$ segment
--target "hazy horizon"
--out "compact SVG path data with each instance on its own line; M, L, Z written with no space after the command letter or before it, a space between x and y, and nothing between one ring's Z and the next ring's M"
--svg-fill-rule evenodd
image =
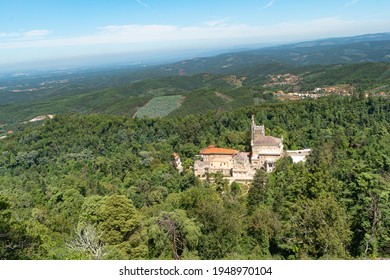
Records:
M191 49L170 49L145 52L125 52L109 54L86 55L82 55L66 58L60 58L28 61L19 63L12 63L5 65L3 65L9 69L0 69L0 73L2 72L17 71L27 69L45 69L81 67L127 66L144 65L157 65L176 62L182 60L198 57L207 57L222 54L228 52L240 51L245 49L249 50L250 49L259 48L271 45L277 45L277 43L274 44L254 45L240 45L228 47L223 47Z

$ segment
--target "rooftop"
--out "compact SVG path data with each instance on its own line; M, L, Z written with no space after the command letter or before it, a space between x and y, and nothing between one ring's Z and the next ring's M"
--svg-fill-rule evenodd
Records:
M240 152L237 150L225 148L218 148L213 145L211 145L206 148L202 149L200 152L201 155L213 155L211 154L220 155L235 155Z
M273 137L271 136L258 136L254 139L253 143L256 145L273 146L278 146L282 143L282 139Z

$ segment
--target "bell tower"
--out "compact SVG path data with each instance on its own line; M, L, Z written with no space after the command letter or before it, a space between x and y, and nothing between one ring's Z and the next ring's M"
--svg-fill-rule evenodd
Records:
M251 134L251 143L252 149L255 142L255 141L263 136L265 136L265 126L263 125L259 125L261 126L256 125L254 117L254 114L252 112Z

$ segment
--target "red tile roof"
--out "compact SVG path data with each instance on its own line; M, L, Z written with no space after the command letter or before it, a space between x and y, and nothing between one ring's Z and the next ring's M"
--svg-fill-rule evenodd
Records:
M213 154L222 155L235 155L240 152L237 150L225 148L218 148L212 145L208 147L201 150L200 153L202 155L209 155Z

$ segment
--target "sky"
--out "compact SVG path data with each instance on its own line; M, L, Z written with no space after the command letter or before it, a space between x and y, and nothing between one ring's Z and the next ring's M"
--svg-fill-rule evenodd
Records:
M0 70L11 65L21 65L34 62L38 66L40 61L54 61L73 60L85 57L95 57L109 55L132 54L136 57L156 53L168 52L173 53L188 49L208 50L238 47L242 46L294 42L333 37L351 36L372 33L390 32L390 1L386 0L32 0L0 0Z

